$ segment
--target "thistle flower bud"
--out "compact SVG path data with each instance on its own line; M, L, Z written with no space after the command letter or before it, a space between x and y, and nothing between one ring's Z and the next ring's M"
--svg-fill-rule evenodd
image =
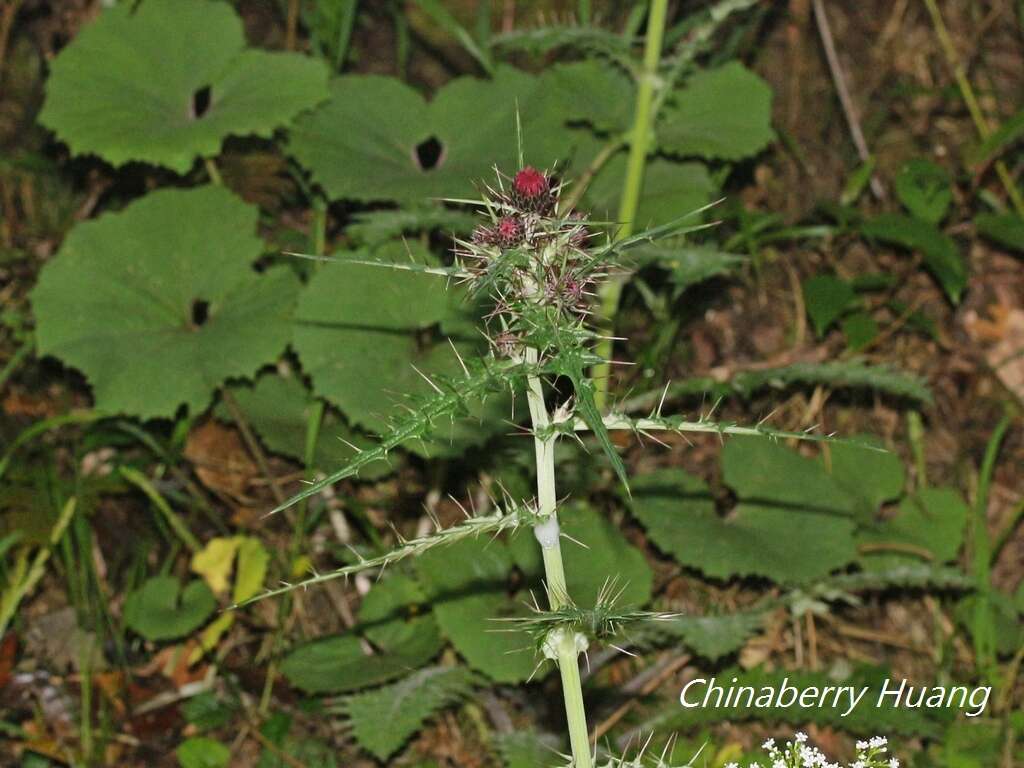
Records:
M523 222L520 218L512 216L507 216L500 219L494 233L494 238L497 244L505 248L511 248L521 244L525 236L525 230Z
M527 166L516 173L513 182L513 189L510 198L510 203L517 208L528 213L546 213L553 209L554 201L548 177L531 166Z

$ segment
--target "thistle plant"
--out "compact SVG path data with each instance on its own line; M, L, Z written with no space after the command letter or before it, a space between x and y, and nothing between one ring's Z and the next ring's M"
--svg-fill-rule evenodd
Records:
M390 564L470 536L491 536L529 526L542 552L547 603L522 622L522 628L534 633L541 656L554 662L560 673L574 768L593 768L596 758L587 725L578 661L594 639L608 640L626 624L658 617L652 613L616 610L613 574L593 610L577 607L569 593L563 561L555 471L555 446L560 437L591 433L628 492L626 469L609 436L609 430L696 432L826 440L817 435L713 421L709 415L693 419L662 415L660 405L644 419L597 409L590 368L605 361L591 351L600 338L588 323L589 308L602 282L614 273L624 271L629 249L657 238L682 235L706 226L695 222L692 214L652 230L618 240L601 242L597 223L561 204L562 186L548 173L523 164L519 168L511 177L500 173L478 200L451 201L475 206L482 220L467 240L456 240L454 264L445 267L361 261L357 263L437 275L466 286L470 298L488 308L481 322L490 350L477 359L459 359L462 376L427 378L433 390L432 395L406 403L374 448L359 450L349 464L306 488L273 511L286 508L357 472L405 442L426 437L441 420L458 417L483 400L506 391L526 396L536 464L536 498L528 500L502 499L488 515L471 515L455 526L444 528L435 519L436 533L410 540L401 539L394 550L327 573L317 573L299 584L286 584L252 599L256 600ZM555 378L572 384L572 396L557 401L552 385Z

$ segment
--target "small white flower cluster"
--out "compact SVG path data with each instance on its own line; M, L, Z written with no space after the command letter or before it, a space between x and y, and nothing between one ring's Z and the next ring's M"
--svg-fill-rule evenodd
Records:
M770 762L764 765L758 762L751 763L747 768L844 768L840 763L832 762L817 748L807 744L807 734L797 733L792 742L787 742L781 749L772 738L765 741L762 747L767 754ZM900 763L895 757L887 757L887 738L879 736L863 741L858 741L856 745L857 751L855 760L847 768L899 768ZM741 768L736 762L726 764L725 768Z

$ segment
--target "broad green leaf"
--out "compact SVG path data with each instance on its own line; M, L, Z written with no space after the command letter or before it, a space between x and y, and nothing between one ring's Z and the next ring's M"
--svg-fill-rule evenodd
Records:
M736 493L741 501L792 507L796 511L804 510L829 517L845 517L855 512L857 500L837 483L817 461L806 458L774 441L755 437L743 437L727 441L722 451L723 479Z
M317 393L339 406L351 422L380 433L386 432L391 414L410 397L433 395L435 391L423 376L465 376L449 338L463 357L479 355L481 341L475 327L467 330L459 291L446 292L445 279L432 275L365 265L334 263L319 268L298 300L293 343ZM485 441L506 410L501 398L492 398L482 407L470 409L469 418L435 424L436 439L427 444L409 443L409 448L427 453L459 452L467 446ZM409 261L406 244L390 242L372 255L382 261ZM426 262L431 258L419 244L410 243L408 247L417 261ZM366 252L355 252L352 258L367 258Z
M335 692L348 692L389 681L423 665L437 654L442 645L437 622L432 614L409 616L412 607L426 603L422 590L408 577L394 572L373 587L360 608L360 626L379 652L368 656L359 637L352 633L313 641L292 651L283 662L281 671L292 684L310 693Z
M415 580L401 573L392 573L376 583L364 599L359 612L360 624L365 627L366 635L376 646L386 649L402 648L416 644L418 635L433 638L434 650L431 655L440 650L442 644L434 616L423 609L429 603L425 591Z
M357 264L327 263L315 272L300 298L295 318L294 345L318 393L338 405L351 421L373 430L383 430L389 413L405 394L423 393L430 388L413 366L422 370L433 345L424 350L415 333L437 324L444 316L448 307L444 280L431 275ZM377 252L381 261L408 261L403 244L393 243ZM431 259L419 245L409 244L419 261ZM337 254L339 258L367 259L371 256L365 252Z
M932 225L937 225L944 219L952 200L952 187L948 173L941 167L925 159L912 159L903 166L897 175L894 184L896 193L900 200L913 216Z
M969 510L957 491L951 488L926 488L902 501L895 516L858 533L858 545L866 546L892 545L892 549L871 552L862 556L863 565L874 569L927 559L937 563L948 562L956 558L962 544Z
M846 340L848 349L852 352L857 352L862 350L866 347L878 336L879 328L877 321L866 311L856 311L841 319L840 326Z
M520 683L530 676L538 662L533 641L528 635L499 620L525 616L528 612L524 604L526 597L510 598L509 576L513 564L507 546L499 540L471 539L461 541L446 547L429 550L417 559L415 565L423 583L427 586L435 614L443 632L471 666L483 672L498 683Z
M724 481L736 491L741 503L725 517L719 515L709 489L703 481L676 470L663 470L635 479L632 512L642 522L656 546L683 564L694 567L715 578L726 578L736 575L759 575L781 582L806 582L822 576L854 559L856 552L852 540L854 524L850 516L857 503L818 464L765 439L730 439L723 450Z
M77 225L66 238L56 258L46 265L32 294L39 350L81 370L91 383L98 411L153 417L171 417L183 403L195 414L207 407L216 388L227 378L251 376L262 365L276 360L288 340L297 281L289 270L278 268L259 275L252 264L262 253L262 242L254 235L258 212L218 186L186 190L168 189L153 192L119 212Z
M397 79L370 75L343 76L332 82L329 101L298 119L291 132L290 149L332 199L377 200L421 200L432 197L478 197L474 184L494 179L493 166L511 174L517 165L516 110L521 117L527 162L540 167L550 167L570 150L565 112L541 79L502 65L491 80L460 77L441 88L429 103L420 94ZM431 139L437 142L434 165L425 167L417 151Z
M295 686L309 693L335 693L353 691L392 680L423 664L436 653L436 636L423 635L413 639L413 643L397 652L367 655L359 638L354 635L343 635L314 641L295 650L287 656L281 666L282 674Z
M766 147L774 138L771 122L772 91L769 85L757 75L736 62L731 62L719 68L700 72L689 79L683 87L675 92L663 111L656 129L659 149L673 154L718 159L735 160L755 154Z
M981 214L974 219L975 226L981 234L1010 249L1020 252L1024 252L1024 217L1013 213L1003 214Z
M216 601L208 586L201 580L193 580L183 589L174 576L158 576L148 580L140 587L129 594L125 602L124 619L128 627L147 639L156 641L176 639L185 636L203 624L216 608Z
M968 274L966 265L955 242L928 222L900 214L883 214L866 222L862 227L863 232L868 236L912 250L921 252L926 267L940 283L950 300L957 304L967 283Z
M480 221L478 216L466 210L458 210L438 205L421 205L394 210L390 209L373 210L353 215L353 224L347 226L346 233L359 243L374 248L405 234L439 230L444 234L467 235Z
M802 289L805 307L815 329L817 336L822 337L827 329L857 301L856 293L847 282L829 275L818 275L803 281Z
M565 764L560 758L557 740L553 740L549 735L545 737L531 730L518 730L503 734L495 734L496 749L501 756L504 768L554 768Z
M117 166L134 160L162 165L183 174L188 171L196 158L217 155L224 138L230 135L253 135L269 138L274 130L327 97L327 70L322 62L301 55L246 49L242 22L227 3L204 0L148 0L140 5L121 3L105 10L67 45L53 61L40 121L59 135L76 154L93 153Z
M860 503L858 509L861 519L871 519L884 502L898 498L902 492L905 481L904 464L896 453L858 446L854 441L862 442L867 446L879 446L878 439L863 435L829 445L829 464L832 477L846 492L857 498Z
M194 726L201 731L213 730L227 725L236 710L234 706L226 700L222 699L211 690L186 699L182 702L180 708L186 722Z
M745 611L734 613L699 616L682 616L659 621L651 625L653 630L659 635L666 635L677 638L687 647L711 661L733 653L742 648L748 638L762 628L765 618L765 613L761 611Z
M311 410L316 400L297 377L267 373L258 377L253 385L239 385L231 387L231 392L248 422L269 450L289 457L301 463L304 459L306 438ZM349 444L362 448L370 446L372 441L348 428L335 410L325 409L320 424L313 456L313 467L322 470L332 470L347 463L354 457L355 451ZM382 461L369 464L359 473L362 479L373 479L389 473L392 465ZM222 404L214 411L218 417L226 421L231 421L230 411Z
M175 752L181 768L226 768L231 756L230 750L222 742L206 737L194 737L188 739L179 746Z
M648 161L645 171L642 190L634 228L637 232L674 221L707 205L718 191L704 164L696 162L677 162L657 157ZM584 207L591 211L595 220L617 222L619 204L626 167L626 154L622 152L614 156L594 178L584 197ZM700 217L694 216L693 223L700 223Z
M656 264L670 271L671 280L679 291L714 277L728 274L748 259L742 256L721 251L709 246L686 244L652 243L648 245L642 245L630 251L631 260L638 265Z
M422 669L397 682L381 688L347 697L342 706L350 719L356 741L380 760L385 760L400 748L410 736L420 729L425 721L438 711L468 696L476 681L473 673L463 667L437 667Z
M629 129L632 121L634 102L632 81L623 71L599 58L589 58L569 63L557 64L544 72L544 87L564 112L565 119L575 122L586 122L602 132L620 133Z
M623 592L615 604L619 607L640 608L650 600L653 580L651 571L642 552L627 542L620 530L589 507L577 505L559 510L559 522L564 535L561 546L568 593L574 603L585 608L594 607L599 592L606 583L615 587L613 593ZM532 532L523 531L512 540L510 548L516 563L523 572L529 588L540 594L543 590L542 584L544 573L541 551Z

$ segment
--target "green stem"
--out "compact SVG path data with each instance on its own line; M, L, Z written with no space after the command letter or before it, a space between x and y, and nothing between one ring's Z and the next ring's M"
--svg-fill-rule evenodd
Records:
M654 112L652 108L665 28L668 0L652 0L648 18L643 65L638 87L626 174L618 216L619 228L614 239L619 240L632 234L643 184L645 165L650 144ZM599 409L604 410L607 401L613 340L609 338L602 338L597 345L596 354L604 360L594 369L595 401ZM622 277L609 279L601 292L601 315L609 325L613 326L624 281Z
M534 531L541 545L549 604L555 610L569 602L557 521L557 503L554 468L555 435L543 439L538 436L551 422L544 399L540 377L532 376L528 379L527 398L535 435L534 439L537 476L538 513L548 522L539 524ZM592 759L574 633L561 630L564 635L557 640L557 662L560 672L574 768L592 768ZM539 360L538 350L530 348L526 350L526 361L534 366Z
M589 25L591 22L591 4L590 0L578 0L577 22L581 25Z
M573 760L573 768L591 768L592 758L578 663L578 654L574 639L575 633L565 632L559 643L557 661L560 672Z

